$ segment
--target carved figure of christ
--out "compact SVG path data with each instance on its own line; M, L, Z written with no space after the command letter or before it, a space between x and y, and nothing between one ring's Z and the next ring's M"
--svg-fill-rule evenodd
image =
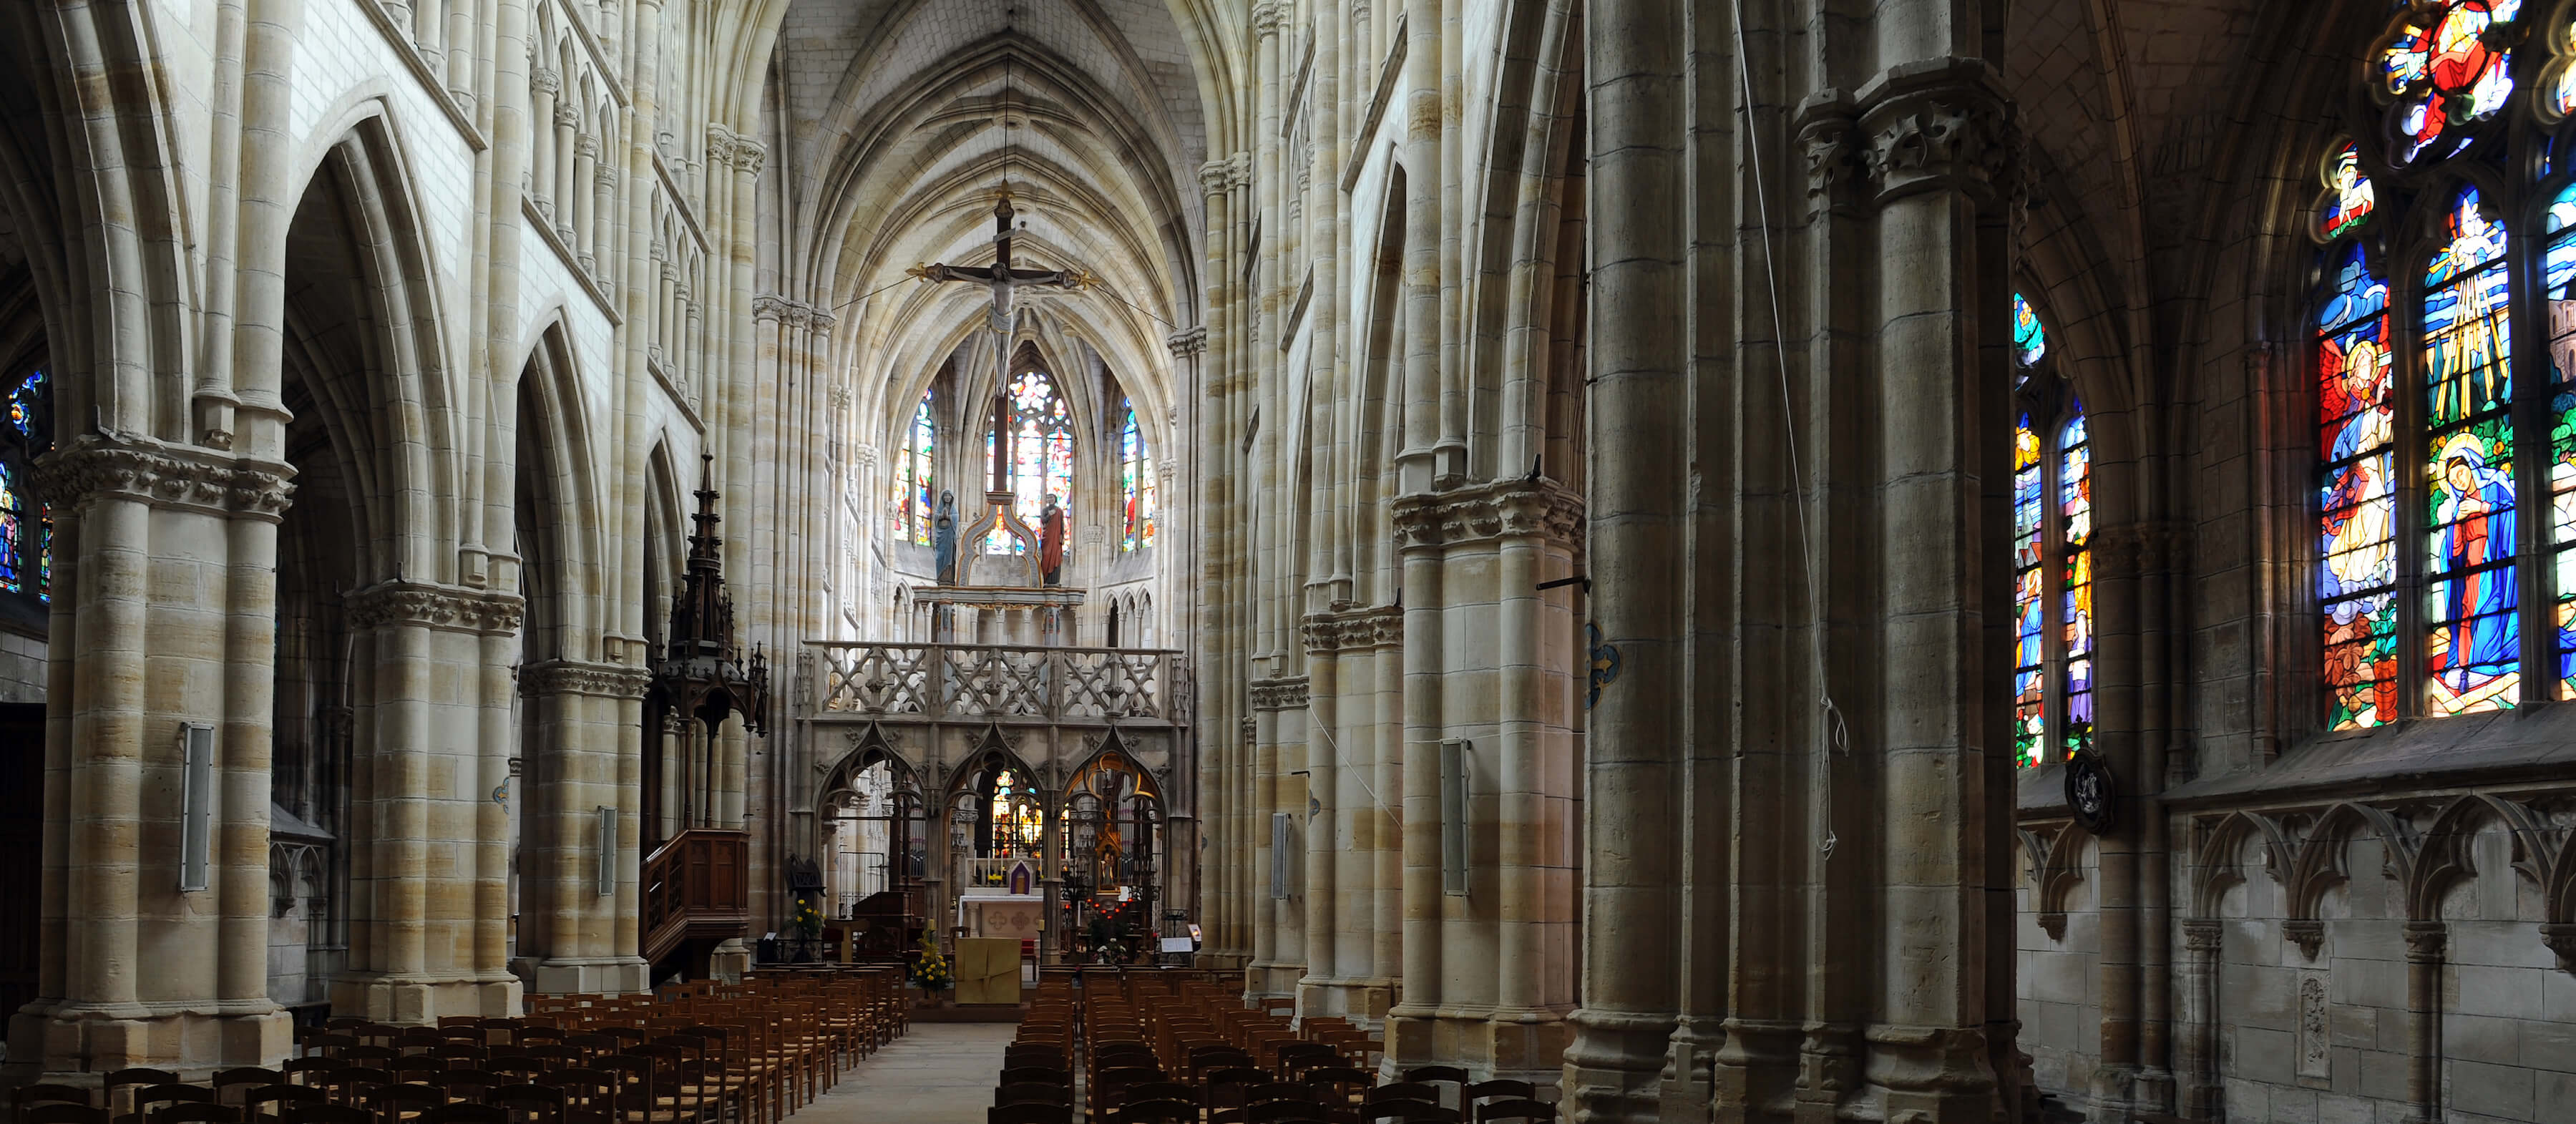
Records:
M1079 269L1041 270L1013 268L1012 259L1015 211L1005 190L994 208L996 261L989 268L943 264L916 265L907 271L912 276L935 282L961 281L985 284L992 292L988 320L996 363L996 389L992 427L994 437L991 494L1010 492L1009 465L1010 422L1006 388L1009 382L1009 344L1013 325L1017 285L1051 285L1059 288L1080 289L1095 283L1091 275Z

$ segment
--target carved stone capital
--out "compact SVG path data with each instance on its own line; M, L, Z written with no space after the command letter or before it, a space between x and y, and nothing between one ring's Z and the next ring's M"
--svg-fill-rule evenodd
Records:
M1309 697L1309 680L1305 675L1272 679L1253 680L1249 686L1252 705L1256 711L1265 710L1300 709L1308 705Z
M736 136L728 154L730 164L739 171L756 177L765 167L766 145L748 137Z
M1389 644L1401 644L1402 612L1393 605L1365 608L1342 608L1305 616L1301 621L1300 630L1305 650L1312 656L1326 656L1345 651L1370 651Z
M775 294L759 294L754 297L752 308L756 320L775 320L802 321L805 315L806 306L801 302Z
M1167 337L1166 344L1172 355L1177 359L1185 359L1203 354L1206 348L1207 338L1206 328L1202 325L1179 331Z
M1249 187L1253 179L1253 154L1249 152L1238 152L1229 159L1229 186L1237 188Z
M398 580L382 582L349 594L344 605L352 628L396 627L411 626L488 635L514 634L524 618L524 601L516 595Z
M2182 921L2185 950L2196 953L2214 954L2220 950L2223 934L2223 924L2216 919L2195 919Z
M578 108L572 101L557 101L552 116L552 123L559 128L570 129L577 129L580 123L580 113Z
M2544 923L2539 926L2540 935L2545 946L2557 957L2559 970L2576 974L2576 924L2564 923Z
M623 699L642 699L652 677L648 669L632 665L595 663L560 659L524 666L519 673L519 686L523 694L534 697L570 694Z
M1283 26L1286 16L1286 5L1278 0L1263 0L1253 5L1250 13L1252 26L1257 38L1267 38L1277 35Z
M39 458L32 475L33 493L56 510L79 513L101 498L129 499L165 509L194 511L218 516L278 522L292 500L294 467L283 462L259 461L187 446L88 434Z
M1808 200L1811 214L1855 211L1863 201L1870 173L1865 140L1849 101L1838 93L1819 95L1801 108L1797 142L1806 161Z
M2446 953L2447 941L2447 926L2441 922L2410 921L2404 926L2403 934L2407 947L2406 957L2410 963L2440 963Z
M597 134L583 133L576 137L575 144L577 156L589 158L595 161L599 158L601 151L601 143ZM594 180L598 178L594 172Z
M557 94L561 90L562 82L560 72L550 68L540 68L530 72L529 85L533 92L549 95Z
M1397 498L1392 511L1399 550L1431 549L1501 538L1536 537L1549 542L1573 543L1584 512L1581 498L1552 480L1517 478L1443 492L1419 493Z
M2290 919L2283 922L2283 935L2298 946L2304 958L2312 963L2317 960L2325 935L2323 921L2314 919Z
M2009 194L2021 160L2023 141L2011 104L1998 93L1989 67L1979 61L1963 61L1900 68L1874 79L1861 93L1866 106L1859 119L1869 135L1868 163L1880 203L1927 190L1957 190L1991 202Z

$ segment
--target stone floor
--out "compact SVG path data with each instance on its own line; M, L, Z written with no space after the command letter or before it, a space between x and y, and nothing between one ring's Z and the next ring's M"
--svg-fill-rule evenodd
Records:
M834 1090L794 1114L791 1124L983 1124L1006 1048L1017 1032L1016 1024L915 1022L907 1033L842 1076Z

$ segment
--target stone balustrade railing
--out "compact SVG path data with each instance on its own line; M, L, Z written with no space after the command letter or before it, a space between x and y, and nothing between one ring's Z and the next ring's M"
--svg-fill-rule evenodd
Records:
M812 642L799 676L799 710L807 717L897 717L930 719L1064 721L1158 720L1176 725L1188 725L1190 709L1187 667L1179 652L1167 650L873 642Z

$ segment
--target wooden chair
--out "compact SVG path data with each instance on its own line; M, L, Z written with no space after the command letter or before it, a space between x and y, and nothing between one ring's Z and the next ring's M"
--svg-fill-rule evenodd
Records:
M401 1124L416 1119L430 1109L448 1104L448 1096L441 1090L425 1084L398 1083L376 1087L367 1091L360 1099L362 1106L376 1113L380 1124Z
M1420 1082L1395 1082L1372 1087L1366 1095L1366 1103L1375 1104L1396 1101L1407 1101L1436 1104L1439 1092L1436 1086Z
M73 1085L40 1083L21 1087L13 1093L12 1103L21 1115L28 1109L42 1104L70 1104L85 1107L95 1107L93 1090Z
M1457 1124L1462 1119L1457 1110L1424 1101L1398 1099L1373 1102L1359 1111L1364 1123L1393 1118L1411 1124L1428 1121L1434 1124Z
M1016 1104L988 1108L986 1124L1072 1124L1072 1114L1069 1106L1045 1104Z
M1246 1111L1245 1118L1249 1124L1326 1124L1326 1107L1310 1101L1280 1100L1251 1105Z
M1282 1082L1273 1081L1252 1085L1246 1091L1246 1106L1256 1106L1266 1103L1285 1100L1316 1104L1321 1104L1313 1087L1299 1082Z
M567 1107L567 1097L562 1089L533 1083L501 1085L487 1090L482 1102L503 1110L511 1124L561 1124Z
M134 1088L178 1083L177 1074L168 1071L146 1068L130 1068L109 1073L102 1083L102 1099L99 1106L113 1115L121 1116L134 1113L137 1109L127 1091Z
M1070 1087L1072 1082L1071 1074L1063 1068L1037 1065L1007 1067L1000 1072L999 1080L1003 1085L1037 1082L1051 1083Z
M1045 1082L1021 1082L1002 1085L995 1090L994 1107L1032 1103L1071 1106L1072 1086Z
M110 1117L105 1109L85 1104L56 1102L25 1106L20 1111L20 1124L110 1124Z
M1462 1105L1488 1099L1512 1099L1533 1100L1537 1097L1534 1088L1530 1082L1504 1079L1498 1079L1465 1085L1461 1091Z
M254 1121L282 1117L285 1107L291 1103L328 1103L322 1090L317 1087L279 1083L252 1088L246 1091L241 1105L246 1119ZM263 1106L276 1105L276 1112L264 1111Z
M243 1113L239 1107L220 1104L210 1100L202 1102L185 1102L166 1104L152 1111L147 1118L148 1124L241 1124Z
M1557 1116L1555 1106L1530 1098L1496 1100L1475 1106L1474 1124L1486 1124L1493 1121L1527 1121L1554 1122Z
M503 1109L488 1105L469 1103L455 1103L431 1108L418 1118L421 1124L509 1124L510 1116Z
M280 1071L257 1067L240 1067L218 1071L213 1077L210 1083L216 1094L216 1103L238 1106L242 1103L240 1096L227 1094L250 1087L280 1084L285 1079Z
M1119 1107L1115 1119L1122 1124L1199 1124L1199 1106L1193 1101L1174 1099L1152 1099L1135 1101Z
M327 1103L290 1103L285 1106L281 1124L373 1124L375 1117L363 1109L346 1105Z
M202 1086L174 1083L164 1083L138 1087L132 1094L133 1112L117 1118L120 1124L150 1124L155 1107L177 1103L214 1103L214 1091Z

